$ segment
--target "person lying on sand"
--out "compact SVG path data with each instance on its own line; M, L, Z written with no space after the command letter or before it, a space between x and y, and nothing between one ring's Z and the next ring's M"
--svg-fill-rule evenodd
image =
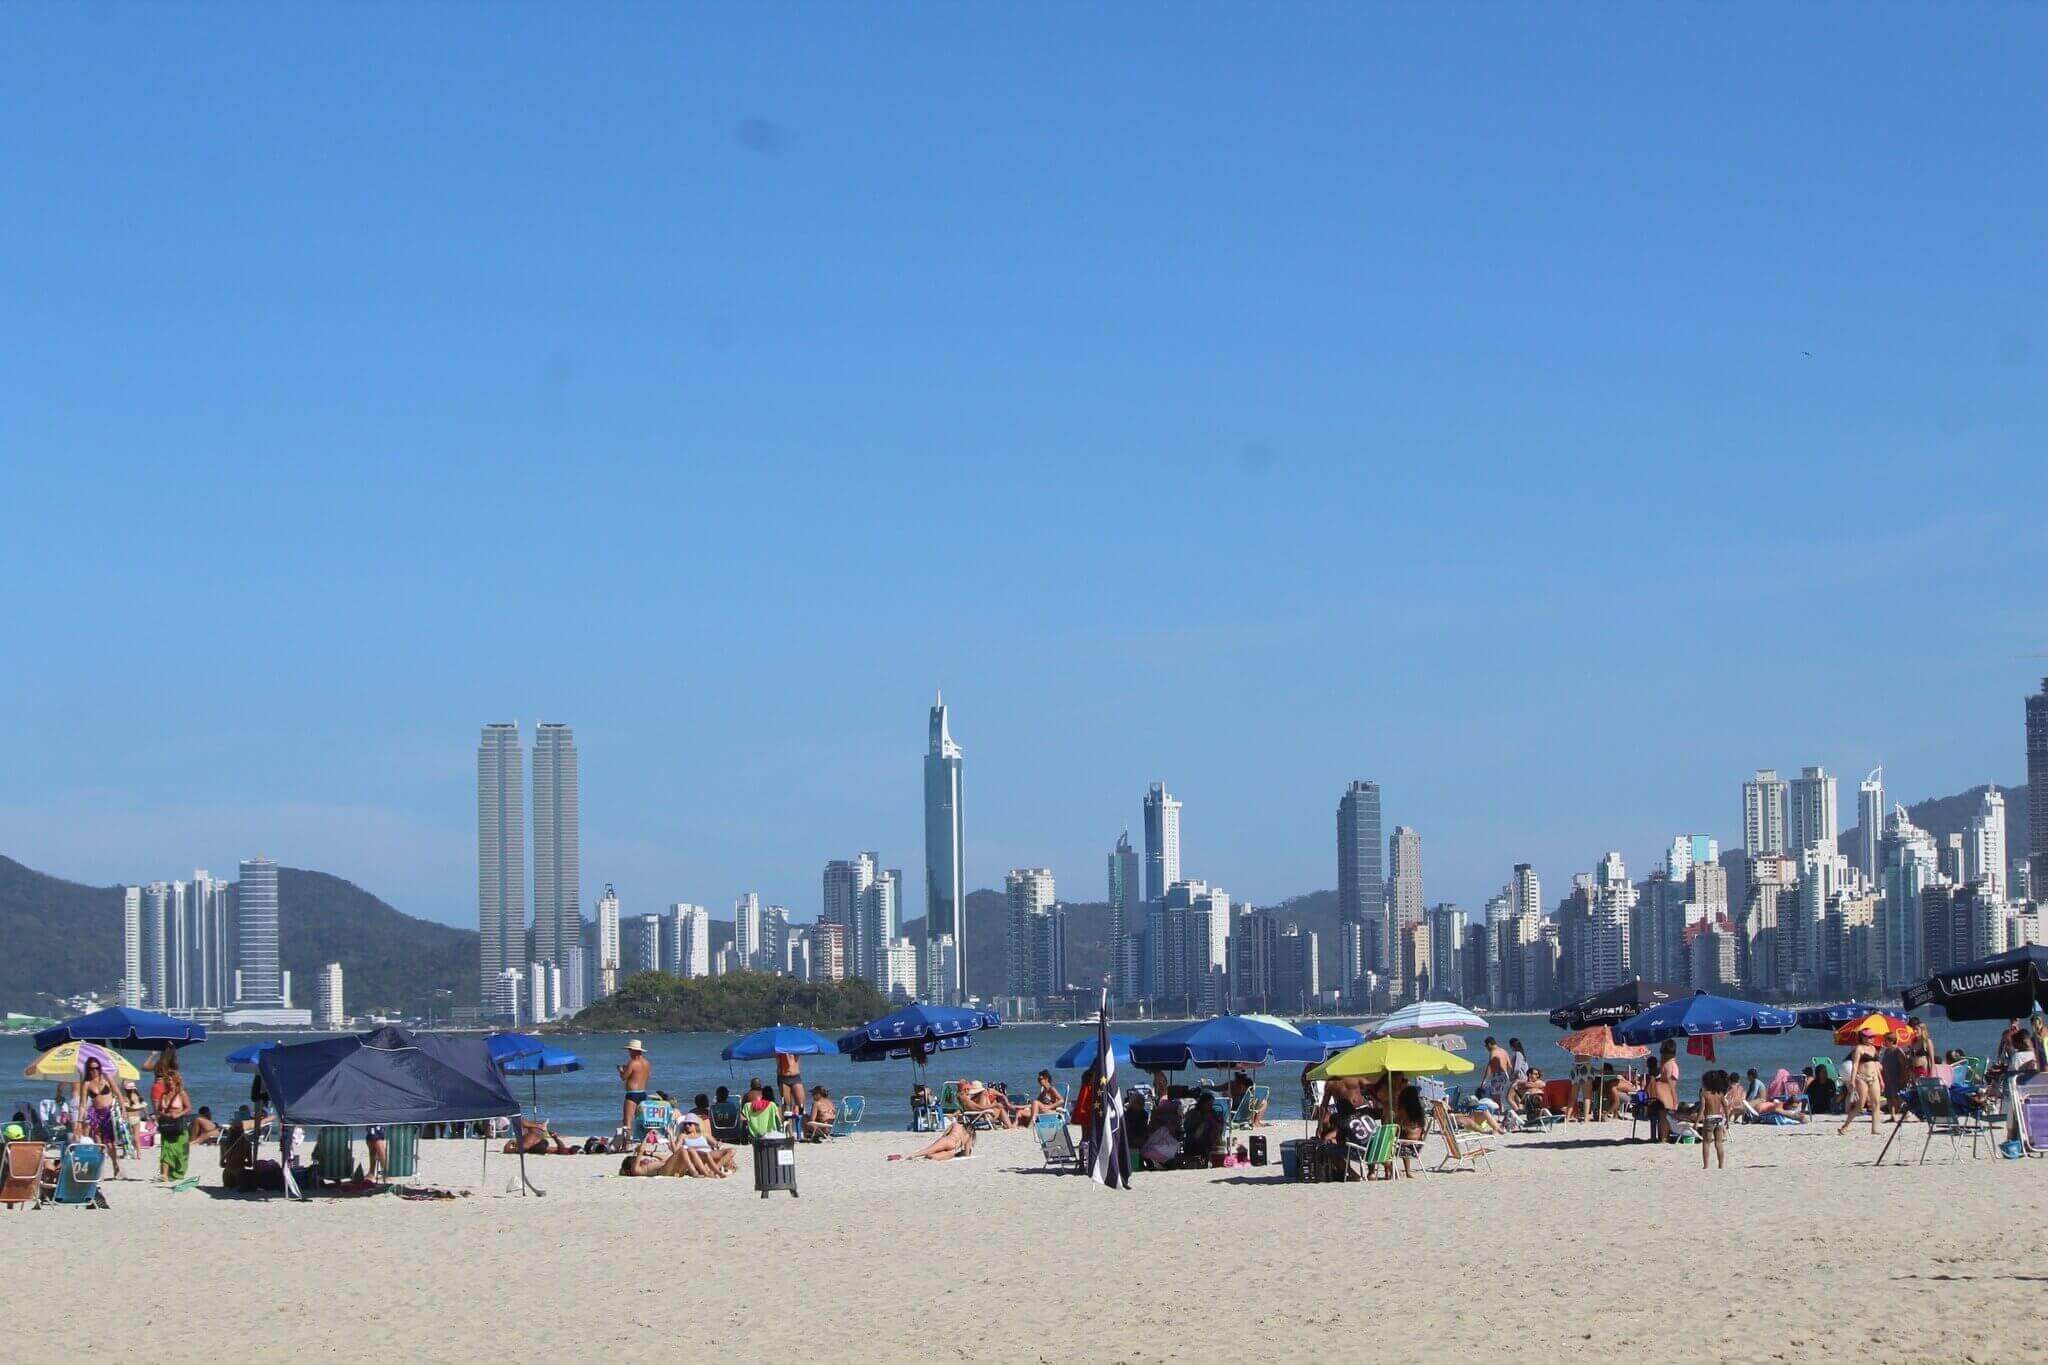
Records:
M942 1161L972 1155L974 1143L974 1130L958 1119L952 1119L939 1137L919 1151L908 1155L890 1153L888 1161L902 1161L922 1159L933 1161Z
M501 1150L508 1154L517 1153L523 1148L526 1154L572 1154L583 1150L578 1146L572 1145L553 1133L545 1121L522 1118L517 1120L519 1136L516 1141L508 1139Z

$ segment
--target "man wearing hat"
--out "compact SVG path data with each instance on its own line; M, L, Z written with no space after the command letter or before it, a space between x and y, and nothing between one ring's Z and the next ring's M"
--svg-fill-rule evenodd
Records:
M631 1133L640 1104L647 1099L652 1067L639 1038L632 1038L627 1044L628 1060L618 1068L625 1091L623 1110L623 1124L627 1134Z

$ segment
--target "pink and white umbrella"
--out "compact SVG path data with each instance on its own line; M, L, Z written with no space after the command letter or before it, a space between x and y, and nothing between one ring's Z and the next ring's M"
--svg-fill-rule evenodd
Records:
M1365 1031L1365 1039L1370 1040L1385 1037L1415 1037L1484 1029L1488 1026L1483 1019L1460 1006L1449 1002L1418 1001L1396 1011Z

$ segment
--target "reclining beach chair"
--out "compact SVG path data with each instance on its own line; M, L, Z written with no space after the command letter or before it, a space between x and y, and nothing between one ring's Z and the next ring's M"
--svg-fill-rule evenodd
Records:
M1034 1136L1039 1143L1045 1164L1049 1167L1065 1167L1078 1169L1080 1164L1079 1153L1074 1143L1064 1113L1038 1115L1033 1124Z
M1344 1168L1340 1179L1368 1179L1374 1167L1385 1164L1391 1157L1396 1130L1391 1124L1375 1123L1364 1144L1348 1141L1344 1145Z
M1928 1130L1923 1146L1921 1164L1925 1164L1928 1150L1936 1136L1946 1136L1950 1139L1952 1154L1958 1153L1961 1138L1969 1136L1973 1157L1983 1131L1982 1126L1956 1112L1947 1086L1934 1079L1922 1079L1914 1086L1914 1097Z
M2018 1087L2015 1099L2020 1138L2028 1155L2048 1155L2048 1088L2038 1085Z
M739 1103L729 1100L721 1103L713 1103L710 1113L712 1136L720 1142L733 1145L744 1145L747 1140L747 1129L741 1117Z
M1463 1164L1476 1172L1482 1159L1490 1159L1490 1147L1477 1143L1474 1139L1461 1136L1446 1104L1442 1102L1433 1102L1431 1108L1439 1130L1445 1141L1446 1153L1435 1169L1442 1172L1455 1163Z
M75 1139L59 1153L54 1184L46 1176L39 1187L43 1202L103 1209L109 1206L99 1188L105 1163L105 1152L96 1142Z
M956 1118L971 1130L988 1131L995 1129L997 1122L994 1115L986 1111L967 1110L962 1103L958 1080L944 1083L940 1098L941 1113L950 1118Z
M834 1121L829 1133L829 1137L836 1138L849 1136L856 1132L863 1118L865 1102L864 1097L857 1095L849 1095L841 1098Z
M4 1174L0 1172L0 1206L33 1205L39 1201L39 1189L45 1146L41 1141L19 1140L6 1143Z
M1268 1103L1270 1093L1269 1087L1262 1085L1251 1085L1230 1112L1228 1122L1228 1129L1232 1131L1252 1128L1252 1115L1262 1106Z

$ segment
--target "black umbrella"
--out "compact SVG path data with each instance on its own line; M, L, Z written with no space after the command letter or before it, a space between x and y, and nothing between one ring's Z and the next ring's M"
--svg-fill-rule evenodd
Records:
M1910 1012L1934 1004L1943 1006L1950 1020L2018 1019L2048 1005L2048 947L2030 944L1937 974L1903 992L1904 1008Z
M1552 1025L1570 1031L1603 1024L1614 1024L1628 1019L1648 1009L1671 1000L1688 998L1694 993L1691 987L1649 982L1637 978L1552 1011L1548 1017Z

